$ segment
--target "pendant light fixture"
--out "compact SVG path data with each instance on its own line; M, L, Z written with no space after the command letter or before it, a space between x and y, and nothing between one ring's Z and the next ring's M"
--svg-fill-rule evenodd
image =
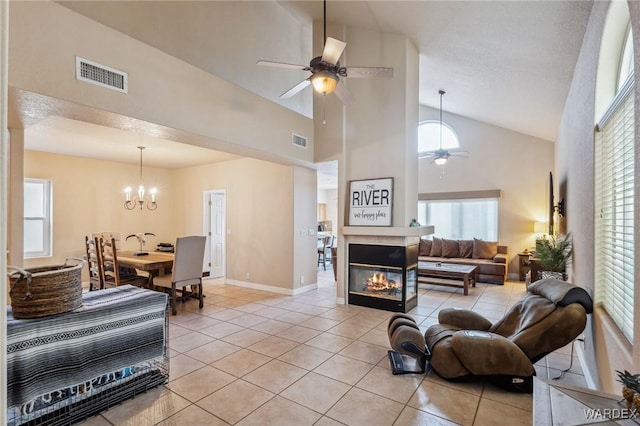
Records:
M339 79L337 73L324 70L318 70L311 75L310 80L315 91L320 94L325 95L332 93L337 86ZM327 48L327 43L326 29L327 25L326 10L326 0L323 0L323 48ZM339 57L342 52L328 52L327 55L335 56ZM323 51L323 56L325 55Z
M445 165L450 155L448 151L442 149L442 128L443 130L442 114L443 110L442 105L442 99L445 92L444 90L439 90L440 99L439 122L439 148L435 154L434 161L436 165Z
M141 211L145 205L148 210L156 210L157 208L156 196L157 192L156 188L151 188L147 196L142 177L142 153L145 148L144 146L139 146L137 147L140 151L140 175L138 187L136 195L132 197L132 189L130 186L125 189L125 198L124 207L128 210L132 210L137 207L139 207Z
M454 156L461 157L468 157L469 152L458 148L459 144L457 137L450 127L443 123L443 96L445 93L444 89L438 91L440 98L439 121L438 133L439 137L438 149L426 152L427 153L421 155L420 158L432 158L435 164L441 166L445 165L450 157ZM443 143L443 137L446 145L453 149L445 149ZM433 142L434 137L430 134L430 142ZM432 122L434 127L438 124Z

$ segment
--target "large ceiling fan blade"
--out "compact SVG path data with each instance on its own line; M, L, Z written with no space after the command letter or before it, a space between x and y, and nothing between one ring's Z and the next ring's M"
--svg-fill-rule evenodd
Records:
M356 100L343 83L342 81L339 81L333 93L335 93L335 94L344 105L348 105L353 103Z
M451 157L452 156L467 158L469 157L469 152L465 150L461 150L453 149L449 151Z
M346 72L346 77L357 78L378 78L391 79L393 76L393 68L383 67L347 67Z
M302 70L307 71L311 69L307 66L278 62L259 60L257 63L257 65L267 66L274 67L292 69Z
M327 36L321 60L325 62L333 65L337 64L340 57L346 46L346 43L336 39Z
M310 84L310 80L309 79L305 79L287 91L280 95L280 98L289 98L293 96L305 88Z
M435 157L435 153L431 152L424 152L426 153L421 153L418 158L420 159L433 158Z

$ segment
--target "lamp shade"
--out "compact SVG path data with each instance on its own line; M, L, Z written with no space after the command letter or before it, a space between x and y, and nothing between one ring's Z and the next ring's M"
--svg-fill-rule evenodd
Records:
M338 81L338 77L333 73L326 71L316 71L311 77L311 82L313 86L315 91L324 95L332 93L335 89L337 85Z
M436 157L434 161L436 165L443 165L447 162L447 158L445 157Z
M546 234L548 231L548 226L546 223L542 222L535 222L534 225L534 233L539 234Z

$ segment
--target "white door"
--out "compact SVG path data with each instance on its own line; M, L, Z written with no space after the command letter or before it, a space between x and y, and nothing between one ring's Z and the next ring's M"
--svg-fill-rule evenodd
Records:
M225 275L226 255L225 243L226 213L226 195L223 189L218 191L209 191L205 193L205 234L208 238L208 243L206 249L204 270L209 272L211 278L223 277Z

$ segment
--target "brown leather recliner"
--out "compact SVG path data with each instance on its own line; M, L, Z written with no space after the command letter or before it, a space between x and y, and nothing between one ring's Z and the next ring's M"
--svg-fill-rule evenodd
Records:
M497 385L513 391L532 392L532 384L535 373L533 364L551 352L572 342L585 328L587 317L593 310L593 302L588 293L582 288L566 282L553 279L544 279L531 284L526 295L516 303L502 319L494 324L479 314L465 309L447 308L439 311L439 324L431 326L425 333L426 346L431 353L429 361L431 367L440 376L449 380L461 380L476 377L485 377Z

